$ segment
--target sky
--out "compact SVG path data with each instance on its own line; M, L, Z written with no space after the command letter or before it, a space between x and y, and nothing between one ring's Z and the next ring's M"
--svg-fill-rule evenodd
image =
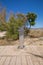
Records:
M0 5L2 5L2 7L6 7L6 10L9 15L10 11L14 12L15 13L19 13L17 12L27 14L29 12L33 12L38 15L37 16L35 27L34 25L33 28L43 28L43 0L0 0Z

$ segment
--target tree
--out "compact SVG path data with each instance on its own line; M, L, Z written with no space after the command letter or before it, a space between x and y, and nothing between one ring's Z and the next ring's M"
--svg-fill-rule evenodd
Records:
M34 13L27 13L27 15L26 16L28 21L30 25L30 29L32 25L33 27L35 25L35 21L37 17L38 16Z
M30 25L30 29L31 27L31 26L35 25L35 21L37 17L38 16L34 13L27 13L27 15L25 15L21 13L19 13L15 15L13 14L14 13L10 14L9 20L10 21L6 22L6 12L5 7L0 14L0 23L1 23L3 28L7 31L7 37L10 38L14 39L18 39L19 35L18 29L21 27L24 28L27 21L27 19ZM27 32L28 34L28 29L26 27ZM1 25L0 24L0 26L1 26Z
M8 39L9 39L12 40L10 39L14 40L18 39L18 26L17 21L13 14L11 14L9 18L9 20L7 24L8 24L7 34L6 34Z
M4 8L2 8L0 12L0 30L4 30L3 31L7 29L8 28L6 20L6 9Z
M21 13L19 13L18 15L17 13L17 18L19 26L19 27L24 26L26 21L27 21L27 19L25 15Z
M20 27L25 26L24 25L25 21L26 20L24 15L23 14L19 14L15 15L13 14L14 13L10 14L9 20L7 24L8 24L7 35L8 40L10 37L10 39L14 39L15 40L19 38L19 31L18 31ZM23 27L23 28L24 28L25 27Z

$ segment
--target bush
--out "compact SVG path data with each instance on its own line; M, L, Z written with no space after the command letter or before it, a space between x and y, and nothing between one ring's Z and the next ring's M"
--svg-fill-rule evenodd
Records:
M3 26L0 26L0 31L5 31L5 30Z
M11 35L7 34L6 38L8 39L6 40L17 40L18 39L18 35L17 34Z
M13 17L15 16L11 17L8 23L8 27L7 31L6 36L7 39L14 40L18 39L18 34L19 36L18 29L18 25L16 19Z

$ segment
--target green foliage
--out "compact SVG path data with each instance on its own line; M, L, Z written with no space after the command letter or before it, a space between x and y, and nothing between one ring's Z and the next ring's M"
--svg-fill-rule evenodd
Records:
M23 21L19 18L17 20L18 28L22 26L23 25Z
M1 25L0 27L0 31L4 31L4 29Z
M37 17L37 15L33 13L29 13L25 16L24 14L17 14L15 17L14 14L10 15L9 21L7 22L2 22L2 25L0 25L0 30L3 30L1 31L6 30L7 31L6 36L7 39L10 39L15 40L19 38L19 31L18 31L20 27L23 27L21 26L25 25L25 22L27 25L26 21L27 23L27 19L30 25L30 27L34 25L35 25L35 21ZM28 34L29 31L26 27L25 32L25 34Z
M30 23L33 27L35 24L35 22L30 22Z
M28 28L25 28L25 36L27 36L30 31Z
M8 28L6 36L8 39L15 39L13 40L18 39L18 25L16 19L14 17L14 16L10 18L8 24Z
M30 25L30 29L31 27L31 26L35 25L35 21L37 17L38 16L34 13L27 13L27 15L26 16L28 21Z
M1 23L0 26L0 31L5 31L6 29Z
M8 29L7 29L7 33L6 36L8 39L14 39L15 40L15 39L18 39L19 36L19 31L18 31L19 30L19 27L23 26L25 22L24 21L25 21L25 18L23 14L17 14L16 17L13 15L10 16L9 21L7 24L8 24ZM16 17L18 17L16 18Z
M17 14L17 20L19 27L23 26L25 24L26 20L26 16L22 14Z
M6 37L7 39L14 40L18 39L18 32L16 33L15 31L15 34L11 34L11 32L7 32Z

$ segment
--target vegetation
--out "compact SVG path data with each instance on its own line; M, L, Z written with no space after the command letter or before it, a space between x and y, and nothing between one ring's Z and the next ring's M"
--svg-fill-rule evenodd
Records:
M26 16L28 21L30 25L30 29L32 25L33 27L35 25L35 21L37 17L38 16L34 13L27 13L27 15Z
M27 21L29 22L30 26L31 29L31 26L35 25L35 21L37 17L37 15L33 13L29 13L26 15L25 15L21 13L14 15L15 14L10 14L10 16L8 22L6 22L6 10L5 9L1 12L3 12L2 16L0 12L0 30L3 31L7 31L6 36L6 38L11 40L15 40L19 38L19 32L18 31L21 26L25 26ZM29 30L26 28L25 29L25 34L27 34Z
M16 20L15 20L14 16L11 16L8 23L8 27L6 37L10 39L18 39L18 31L17 28L18 30L18 25Z

